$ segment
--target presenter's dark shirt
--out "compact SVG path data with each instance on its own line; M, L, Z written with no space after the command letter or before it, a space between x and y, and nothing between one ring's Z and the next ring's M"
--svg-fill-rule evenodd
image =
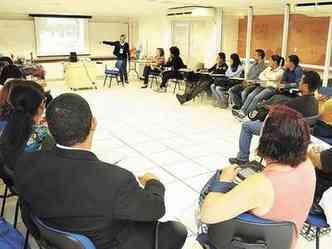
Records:
M119 59L123 60L130 59L130 53L129 44L127 42L123 44L120 43L120 41L111 42L107 41L103 41L103 44L114 46L114 49L113 54Z

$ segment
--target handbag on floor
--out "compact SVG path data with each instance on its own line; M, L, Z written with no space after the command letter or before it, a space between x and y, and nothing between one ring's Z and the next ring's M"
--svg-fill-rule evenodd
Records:
M22 234L18 231L2 217L0 217L0 248L3 249L23 249L24 247L25 240Z

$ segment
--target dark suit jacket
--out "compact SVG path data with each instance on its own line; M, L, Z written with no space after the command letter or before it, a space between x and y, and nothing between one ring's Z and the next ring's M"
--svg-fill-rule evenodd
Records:
M130 51L129 44L127 42L122 45L121 45L120 41L111 42L107 41L103 41L103 44L114 46L114 49L113 54L119 59L125 60L128 59L130 60ZM123 49L122 53L120 53L121 48Z
M52 151L44 152L25 153L19 159L15 169L15 183L22 199L32 213L51 226L65 231L79 233L85 235L91 239L98 249L124 248L120 245L126 241L126 248L134 248L138 245L129 245L130 235L135 231L137 223L158 221L165 213L164 194L164 186L158 181L152 180L147 183L144 189L139 186L133 174L126 170L116 166L102 162L91 152L79 150L68 150L55 147Z

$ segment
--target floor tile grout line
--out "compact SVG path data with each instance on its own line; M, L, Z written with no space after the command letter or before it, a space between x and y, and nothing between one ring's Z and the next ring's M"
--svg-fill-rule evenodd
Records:
M113 136L120 140L133 150L135 151L149 161L155 164L162 169L167 173L185 185L189 188L196 193L200 193L197 191L188 184L183 181L182 179L175 175L171 172L168 170L163 166L152 159L148 157L143 153L139 151L134 147L129 144L121 138L120 138L113 133Z

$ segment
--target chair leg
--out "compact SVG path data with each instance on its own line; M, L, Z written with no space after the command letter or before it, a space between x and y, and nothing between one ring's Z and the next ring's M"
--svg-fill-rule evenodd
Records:
M317 227L316 232L316 249L319 249L320 247L320 237L319 239L320 233L320 229L321 228Z
M178 83L179 82L175 81L175 85L173 89L173 94L175 94L176 88Z
M105 87L107 79L107 75L106 77L105 75L104 82L103 86Z
M6 184L5 187L5 188L3 197L1 211L0 216L3 217L6 203L8 192L8 188Z
M15 210L14 220L13 227L16 229L18 221L19 207L19 199L17 199Z
M111 75L109 83L109 89L111 87L113 78Z

